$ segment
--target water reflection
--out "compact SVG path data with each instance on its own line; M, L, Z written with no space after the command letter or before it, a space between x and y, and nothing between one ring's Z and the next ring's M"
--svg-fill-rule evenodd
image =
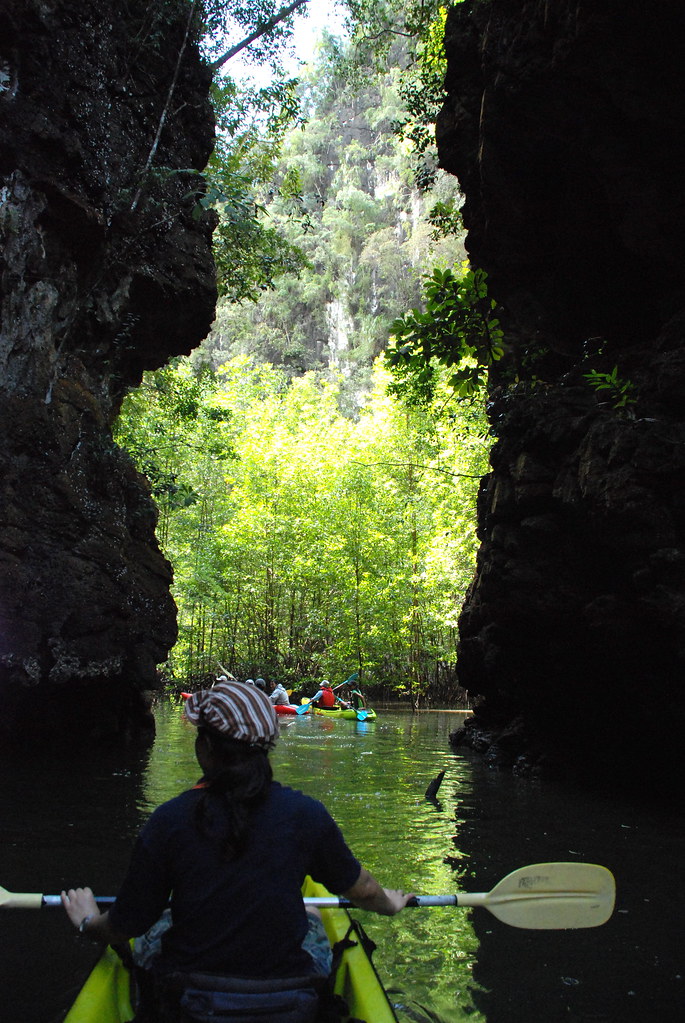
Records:
M364 924L379 947L375 959L404 1023L459 1023L468 1019L480 1023L679 1023L685 1013L683 939L685 831L682 824L654 811L491 772L475 754L451 754L446 739L456 720L451 714L384 712L373 724L304 715L287 722L273 757L276 777L323 800L339 822L357 856L386 884L425 893L487 891L514 868L546 860L581 860L602 863L614 871L618 884L617 912L605 927L577 932L531 932L508 927L483 910L436 909L409 911L392 920L364 915ZM6 759L0 797L0 884L11 890L56 892L65 884L89 883L104 895L114 893L127 863L134 835L153 808L197 780L193 730L183 723L180 707L169 703L158 708L158 736L152 750L102 750L90 758L41 757L35 752L23 763ZM61 912L7 912L0 916L0 1018L11 1023L58 1023L98 953L76 938ZM428 784L444 768L446 772L439 794L441 809L423 798Z
M453 714L416 716L388 712L371 723L308 715L295 717L282 724L280 741L271 757L276 778L323 801L339 823L351 847L366 866L386 885L431 894L454 891L455 875L444 857L455 853L454 822L449 813L441 813L424 798L425 788L441 769L447 771L440 793L449 803L471 791L470 765L449 756L446 734L456 725ZM477 943L468 913L453 908L411 911L393 920L365 915L363 923L378 947L375 961L398 1006L401 1020L435 1020L482 1019L469 993ZM159 710L159 734L145 773L141 809L149 810L196 779L197 771L193 750L194 730L183 724L180 712L169 705Z
M26 759L0 751L0 769L5 782L0 787L0 820L3 826L0 847L0 885L12 891L57 894L64 886L89 884L101 893L112 894L128 859L135 834L147 814L139 810L144 768L150 751L148 747L102 748L96 752L32 749ZM0 1019L9 1023L52 1023L63 1018L65 1008L73 1001L98 954L94 945L77 940L61 909L33 911L0 911Z
M474 914L474 929L480 943L474 967L474 1001L488 1023L604 1023L681 1022L685 1012L682 909L685 905L682 862L685 846L683 821L638 805L485 771L478 762L477 801L456 799L456 818L461 850L468 852L468 873L478 880L477 887L486 891L515 866L546 860L599 862L613 871L617 881L617 909L610 921L600 928L577 931L534 931L509 928L486 913ZM475 887L465 879L463 888Z

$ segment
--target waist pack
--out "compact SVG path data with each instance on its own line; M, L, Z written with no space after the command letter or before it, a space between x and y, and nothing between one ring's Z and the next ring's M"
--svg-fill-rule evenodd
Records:
M319 978L307 977L271 980L253 980L198 973L194 974L172 974L166 981L167 997L171 998L176 1015L168 1017L178 1019L179 1023L296 1023L315 1023L317 1015Z

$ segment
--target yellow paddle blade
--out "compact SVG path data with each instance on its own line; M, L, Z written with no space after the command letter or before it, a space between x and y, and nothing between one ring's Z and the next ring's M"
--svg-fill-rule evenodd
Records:
M41 907L42 903L42 894L38 893L12 893L1 887L0 888L0 909L11 909L15 908L22 909L36 909Z
M478 902L503 922L511 926L534 929L567 929L596 927L606 922L612 914L615 902L615 880L610 871L600 865L570 862L539 863L522 868L508 875ZM459 905L467 904L463 896L458 895Z

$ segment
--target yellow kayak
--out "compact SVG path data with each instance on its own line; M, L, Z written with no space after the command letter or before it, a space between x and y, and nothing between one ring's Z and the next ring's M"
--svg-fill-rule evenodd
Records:
M362 1023L396 1023L397 1018L380 979L362 942L356 922L352 922L346 908L322 909L322 917L331 945L347 937L351 924L354 930L348 935L356 944L344 951L337 972L334 991L345 1001L349 1015L340 1016L341 1023L351 1018ZM129 974L114 950L108 947L95 966L63 1023L127 1023L134 1015L131 1003ZM321 897L329 894L323 886L314 883L308 877L303 889L304 897Z

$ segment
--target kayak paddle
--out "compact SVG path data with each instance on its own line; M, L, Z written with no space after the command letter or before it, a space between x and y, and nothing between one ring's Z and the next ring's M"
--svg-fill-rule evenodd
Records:
M360 673L355 672L347 679L342 683L334 687L333 688L333 692L345 686L358 679Z
M509 874L488 893L461 893L454 895L416 896L407 905L418 908L439 906L484 907L502 922L515 927L533 929L567 929L596 927L605 923L612 916L615 900L615 880L610 871L599 865L569 862L551 862L522 867ZM35 894L13 894L0 887L0 908L36 908L61 905L60 896ZM335 896L304 898L305 905L320 908L355 908L349 900ZM114 897L96 898L101 905L112 904Z
M335 691L345 686L350 684L358 679L360 673L356 672L342 683L332 688ZM356 716L358 721L364 721L368 716L368 710L359 708L361 709L356 709Z
M61 906L61 897L57 895L43 895L39 893L11 893L0 886L0 909L37 909L43 907ZM107 905L114 903L116 897L97 897L95 901L100 904Z
M596 927L603 924L612 916L615 900L615 880L610 871L599 865L569 862L554 862L537 864L521 868L509 874L488 893L461 893L453 895L417 896L408 903L408 907L428 907L441 906L484 907L502 922L515 927L531 929L564 929ZM334 896L305 899L306 904L322 908L339 907L354 908L348 900Z
M301 715L305 714L310 711L311 702L309 698L303 698L301 701L301 705L295 707L296 713L297 715Z

